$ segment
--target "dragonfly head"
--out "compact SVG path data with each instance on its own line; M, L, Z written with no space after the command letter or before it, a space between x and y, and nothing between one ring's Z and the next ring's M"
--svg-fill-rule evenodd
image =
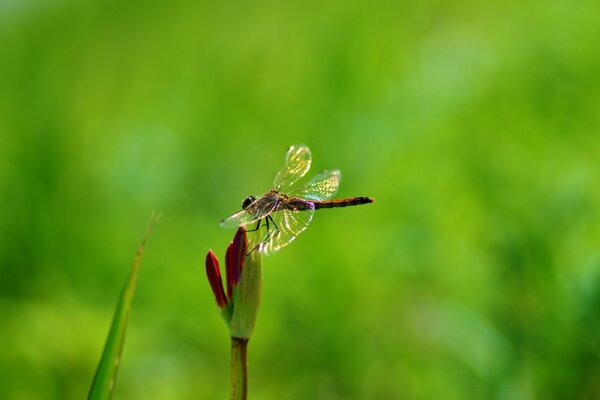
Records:
M245 198L242 203L242 209L245 209L251 205L256 199L256 197L254 196L249 196Z

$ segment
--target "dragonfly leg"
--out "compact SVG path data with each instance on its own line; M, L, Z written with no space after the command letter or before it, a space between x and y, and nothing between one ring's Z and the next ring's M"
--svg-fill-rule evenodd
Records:
M252 252L256 251L260 251L261 248L270 240L271 234L269 234L267 233L264 239L251 249L252 250L245 255L248 256L253 253Z
M247 230L246 232L254 232L259 230L261 226L263 219L261 218L262 219L258 219L258 221L254 229ZM245 255L248 256L253 252L258 249L263 242L261 242L254 247ZM267 228L268 230L268 227Z
M276 230L279 231L279 228L271 216L272 215L268 215L267 218L270 219L271 223L274 225Z
M246 232L254 232L259 230L261 225L262 219L259 219L255 228L254 229L246 230Z
M279 227L277 225L271 216L269 214L266 219L266 229L267 231L265 236L263 240L258 246L261 247L267 244L271 239L271 238L280 233ZM270 228L269 220L274 227L275 228Z
M267 216L267 218L263 218L259 219L255 228L253 229L247 230L247 232L254 232L259 230L261 226L262 221L265 220L266 234L264 239L262 240L247 253L246 256L248 256L253 253L251 252L257 251L259 250L261 246L269 240L269 222L270 216Z
M264 217L265 223L266 233L262 241L252 248L250 252L245 255L248 256L254 251L260 251L261 247L268 243L274 235L280 234L279 228L273 219L269 214L265 219ZM271 223L275 227L271 229ZM258 230L258 227L252 231ZM259 226L261 221L263 221L259 220Z
M246 254L246 256L250 255L253 251L257 250L260 251L261 247L268 243L272 236L280 233L279 227L275 222L271 215L267 215L266 218L259 219L257 224L255 228L247 231L248 232L258 231L261 227L261 223L264 219L265 223L266 232L262 241L252 248L250 252ZM272 224L273 228L269 225Z
M273 235L279 234L280 232L279 228L273 219L269 214L266 219L266 229L267 231L264 239L261 243L265 243L269 241ZM269 221L271 222L274 227L274 229L270 229L269 225Z
M246 253L246 256L250 256L254 251L257 251L262 243L262 242L258 244L251 249L250 252Z

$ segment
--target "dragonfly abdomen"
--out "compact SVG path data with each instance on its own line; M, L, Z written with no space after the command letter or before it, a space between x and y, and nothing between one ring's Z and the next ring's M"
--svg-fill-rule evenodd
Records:
M374 200L369 197L353 197L355 198L337 199L317 202L313 202L316 209L325 208L329 208L342 207L353 206L372 203Z

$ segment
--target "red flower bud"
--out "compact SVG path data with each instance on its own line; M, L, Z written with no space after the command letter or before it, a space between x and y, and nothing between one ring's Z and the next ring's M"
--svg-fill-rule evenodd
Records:
M224 308L227 304L227 299L224 292L220 271L218 259L212 250L209 251L206 257L206 271L209 282L217 303L220 308Z
M247 242L248 242L245 227L239 227L235 235L233 240L228 247L226 253L226 266L227 288L227 294L229 299L232 300L232 293L238 282L241 275L246 254Z
M260 302L262 271L261 255L258 251L247 254L248 242L247 231L241 226L237 231L232 241L227 248L225 261L226 267L226 289L224 289L220 273L218 259L210 249L206 258L207 276L222 316L227 324L232 337L249 339L252 333Z

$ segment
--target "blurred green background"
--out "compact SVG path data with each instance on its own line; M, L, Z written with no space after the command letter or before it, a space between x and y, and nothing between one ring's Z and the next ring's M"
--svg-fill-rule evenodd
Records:
M164 216L147 244L115 399L224 399L228 397L229 342L204 274L203 259L209 247L221 257L234 232L220 229L217 221L238 209L243 197L268 190L289 144L306 143L313 149L313 172L330 167L342 169L340 196L365 195L377 198L371 206L319 211L309 229L289 247L264 261L264 299L249 350L250 399L600 399L600 3L591 1L482 2L230 2L14 1L0 1L0 395L7 399L81 399L87 393L110 322L116 299L151 210L160 209Z

